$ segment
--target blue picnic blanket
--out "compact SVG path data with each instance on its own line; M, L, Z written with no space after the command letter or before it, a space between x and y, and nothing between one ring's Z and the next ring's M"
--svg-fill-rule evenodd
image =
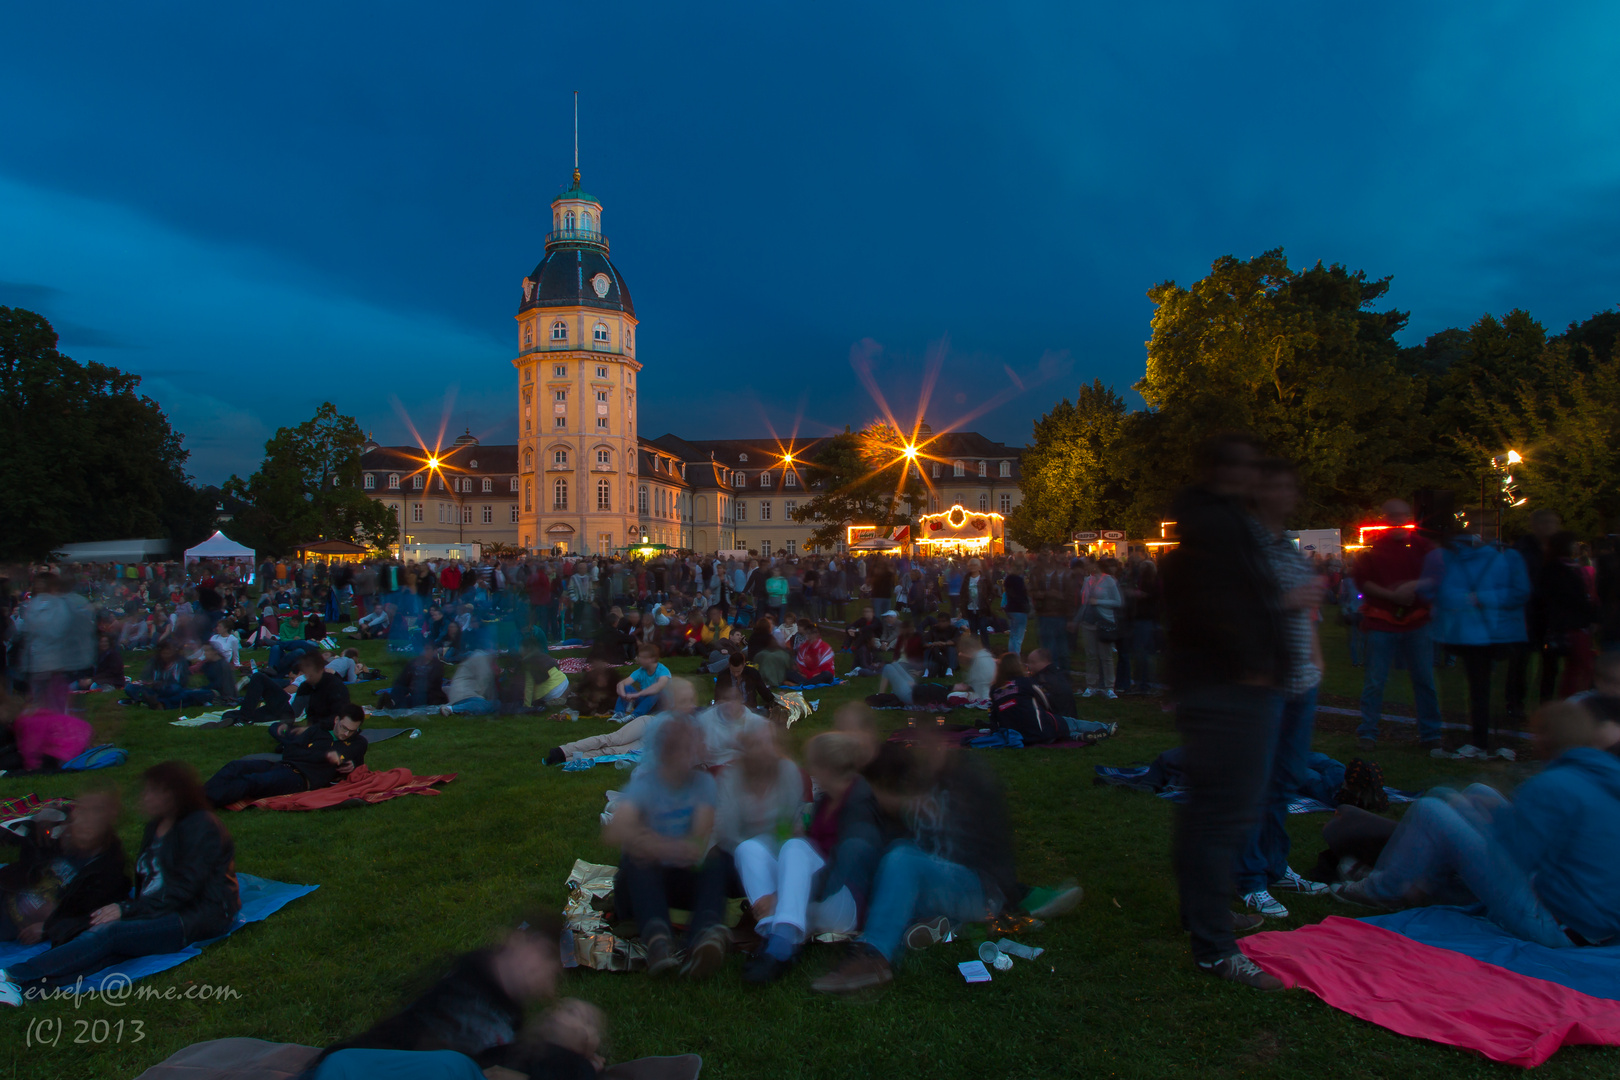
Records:
M583 757L574 759L567 762L562 766L562 771L583 771L592 768L595 764L627 761L632 762L640 762L643 753L638 749L626 753L601 755L593 757Z
M1362 921L1437 948L1448 949L1528 977L1546 980L1595 997L1620 1000L1620 946L1551 948L1517 938L1482 916L1478 907L1429 906L1366 918Z
M170 969L200 954L203 948L220 940L249 923L264 920L290 902L315 890L319 886L290 884L238 873L237 878L242 904L236 920L225 933L214 938L196 942L175 953L157 954L135 958L105 969L85 978L80 985L84 989L100 990L104 980L115 977L113 985L136 980ZM27 946L12 942L0 942L0 970L48 950L49 946L42 944Z

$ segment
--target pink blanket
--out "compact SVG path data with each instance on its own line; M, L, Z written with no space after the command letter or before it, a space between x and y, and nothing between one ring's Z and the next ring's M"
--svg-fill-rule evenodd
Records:
M59 762L68 761L84 752L90 745L94 736L93 728L87 721L69 714L39 711L21 714L14 723L14 734L18 751L28 770L41 768L47 755Z
M1448 949L1437 948L1358 920L1331 916L1321 923L1291 931L1260 933L1240 942L1243 952L1287 986L1306 989L1334 1007L1399 1033L1473 1050L1493 1060L1526 1067L1540 1065L1564 1044L1620 1045L1620 1001L1591 996L1548 981L1522 975Z

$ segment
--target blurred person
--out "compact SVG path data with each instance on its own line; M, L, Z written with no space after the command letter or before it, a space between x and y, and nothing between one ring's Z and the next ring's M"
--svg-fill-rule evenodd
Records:
M135 865L135 897L100 907L90 915L90 928L70 941L0 972L0 1000L20 1005L23 987L60 987L120 961L141 956L176 952L194 942L219 936L229 928L240 907L232 837L208 808L206 795L193 769L183 762L171 761L152 766L144 772L140 807L148 819Z
M996 674L990 692L990 726L1016 731L1026 746L1052 742L1060 737L1060 722L1041 689L1030 678L1019 655L1010 650L997 661Z
M793 668L784 674L784 683L796 685L830 685L837 681L833 649L823 640L817 624L807 621L800 625L800 643L794 655Z
M1362 718L1357 730L1359 750L1376 748L1385 686L1397 658L1403 661L1410 677L1417 716L1419 744L1426 750L1441 746L1441 716L1434 681L1434 644L1431 605L1419 588L1425 560L1434 549L1434 543L1414 527L1411 507L1404 501L1393 498L1382 505L1382 523L1386 526L1360 554L1355 566L1355 583L1362 596L1360 627L1364 639L1365 669L1360 705Z
M1531 594L1525 609L1526 632L1525 641L1510 644L1504 649L1506 676L1504 691L1506 714L1515 727L1523 723L1526 714L1529 662L1532 654L1537 654L1546 665L1545 646L1548 640L1546 603L1542 590L1543 572L1548 560L1548 541L1563 528L1561 517L1556 511L1544 507L1531 512L1528 533L1517 538L1512 547L1523 561L1531 588ZM1543 677L1544 690L1540 697L1543 704L1553 697L1551 682Z
M402 666L391 686L377 695L377 703L384 708L418 708L441 705L449 702L444 687L444 666L434 642L430 639L422 642L418 655Z
M1600 612L1577 557L1578 540L1573 532L1560 531L1547 538L1544 559L1534 590L1532 609L1539 608L1540 636L1540 702L1545 703L1557 697L1567 697L1589 687L1592 679L1593 647L1592 629L1598 621ZM1561 662L1563 667L1563 679L1558 679Z
M657 768L638 771L624 792L602 834L603 843L622 848L615 888L620 916L636 919L646 951L648 975L659 976L677 967L671 937L669 907L675 902L691 910L684 975L701 978L716 972L723 962L728 938L721 921L726 872L725 860L710 850L718 791L712 775L697 768L702 738L695 725L684 717L670 716L660 731Z
M955 684L947 697L947 703L956 706L989 701L991 685L996 674L996 662L994 656L982 644L981 639L971 633L963 633L957 642L956 651L961 667L959 674L962 681Z
M440 715L489 715L499 712L500 702L495 655L488 651L477 651L466 656L456 668L446 692L448 701L439 707Z
M51 945L63 945L89 928L92 912L128 897L131 885L125 853L116 831L121 801L115 788L84 791L75 800L64 823L56 824L39 814L14 829L0 829L0 843L17 846L18 858L0 869L0 940L33 945L47 940Z
M1062 566L1062 556L1042 554L1027 584L1036 616L1040 644L1061 670L1070 671L1070 652L1068 626L1078 602L1078 592L1069 571Z
M776 706L778 702L757 667L747 663L746 657L740 652L732 652L727 659L726 667L716 676L715 691L716 702L726 690L734 690L747 708L763 713Z
M1002 581L1003 599L1003 609L1006 614L1009 626L1008 639L1008 649L1015 654L1022 655L1031 605L1025 579L1022 573L1015 569Z
M969 632L976 638L983 639L984 631L992 613L991 582L983 572L983 564L980 559L974 558L969 560L956 595L956 606L959 617L966 620Z
M547 765L560 764L581 758L602 756L608 754L626 754L636 750L643 751L643 761L651 761L650 736L663 720L673 716L691 722L696 709L696 695L691 683L683 679L672 679L665 686L649 711L632 716L615 730L560 745L549 750L545 760Z
M1556 702L1539 709L1535 722L1552 762L1518 788L1511 802L1490 787L1476 783L1460 793L1443 789L1432 790L1407 811L1367 878L1334 887L1335 896L1370 907L1391 908L1420 903L1483 904L1486 916L1511 935L1552 949L1620 942L1620 862L1614 858L1614 838L1620 831L1620 759L1597 744L1608 738L1586 704Z
M955 924L984 920L1000 912L1010 899L1025 891L1016 883L1005 804L998 785L979 763L948 747L933 733L924 728L925 738L913 749L886 743L865 773L879 804L889 816L905 824L906 838L890 845L879 860L864 929L841 966L810 984L817 992L850 993L890 982L903 948L922 949L943 939Z
M1180 545L1164 557L1163 578L1168 672L1185 753L1188 800L1177 807L1173 846L1182 921L1190 936L1197 969L1255 989L1276 990L1283 985L1237 950L1234 932L1259 926L1263 917L1231 911L1234 866L1256 824L1267 777L1279 683L1288 676L1288 657L1282 623L1283 600L1245 507L1257 483L1258 442L1250 435L1229 434L1213 437L1202 450L1205 480L1178 495L1172 507Z
M584 716L609 716L614 714L619 677L610 657L594 649L587 661L587 669L573 685L565 699L566 706Z
M1130 692L1134 694L1151 694L1157 685L1155 664L1160 630L1160 585L1157 565L1152 559L1142 558L1135 566L1126 590L1131 612L1127 642L1131 675Z
M1255 534L1284 600L1283 628L1288 656L1287 673L1278 680L1268 783L1257 824L1237 862L1236 887L1246 908L1272 918L1288 918L1288 909L1272 895L1272 890L1286 890L1312 895L1326 892L1326 885L1304 878L1289 866L1290 840L1287 828L1288 806L1304 785L1311 755L1318 690L1325 668L1318 629L1320 606L1326 599L1314 566L1285 535L1285 528L1301 503L1298 471L1291 462L1273 458L1260 461L1253 497Z
M1084 563L1084 575L1081 586L1080 603L1075 622L1079 630L1086 657L1086 687L1081 696L1088 698L1100 692L1107 699L1115 699L1116 661L1115 643L1121 633L1124 601L1117 582L1096 560L1088 559Z
M616 685L617 698L614 719L619 722L650 713L658 703L660 695L672 678L668 668L660 662L660 654L657 645L643 642L636 650L637 667Z

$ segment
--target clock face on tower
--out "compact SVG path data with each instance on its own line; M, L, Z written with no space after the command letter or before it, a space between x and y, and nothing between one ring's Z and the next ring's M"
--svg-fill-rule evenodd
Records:
M595 291L599 298L605 298L609 291L611 284L610 280L606 274L602 273L598 273L591 279L591 283Z

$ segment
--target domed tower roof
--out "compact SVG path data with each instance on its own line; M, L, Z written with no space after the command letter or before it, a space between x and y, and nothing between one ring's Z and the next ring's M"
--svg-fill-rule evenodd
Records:
M601 228L601 204L582 190L579 170L575 168L572 186L552 201L553 229L547 236L545 256L524 283L524 296L519 312L556 307L584 307L623 312L634 319L634 307L626 283L608 256L609 244Z

